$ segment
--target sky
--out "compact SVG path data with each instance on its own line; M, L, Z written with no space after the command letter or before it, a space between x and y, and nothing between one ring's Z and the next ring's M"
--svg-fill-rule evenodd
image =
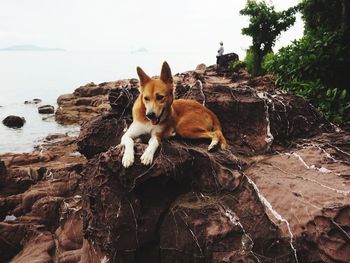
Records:
M50 48L62 48L68 50L109 50L128 51L143 48L155 52L206 52L217 49L219 41L223 41L226 53L232 51L242 55L251 43L251 38L241 35L241 29L248 24L248 18L239 15L239 11L244 7L246 0L153 0L12 0L0 0L0 48L16 45L30 44ZM293 40L301 37L303 32L303 24L299 15L296 24L289 30L282 34L277 44L276 49L289 43ZM274 5L277 10L282 10L298 3L298 0L267 0Z

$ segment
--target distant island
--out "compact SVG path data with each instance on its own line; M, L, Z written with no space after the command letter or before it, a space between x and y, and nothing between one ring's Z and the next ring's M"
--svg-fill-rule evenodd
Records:
M143 48L139 48L135 50L131 51L131 53L147 53L148 51L146 48L142 47Z
M58 48L49 48L41 47L33 45L14 45L9 47L0 49L0 51L65 51L64 49Z

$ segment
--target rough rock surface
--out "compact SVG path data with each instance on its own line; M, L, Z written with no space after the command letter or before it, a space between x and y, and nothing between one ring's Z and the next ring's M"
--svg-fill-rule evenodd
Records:
M350 157L348 142L350 134L330 125L319 112L301 98L278 90L269 76L252 78L243 71L228 77L218 77L211 67L203 73L189 72L175 76L177 97L196 99L214 111L219 117L230 146L227 152L206 153L206 144L202 141L187 141L177 138L163 144L150 168L141 165L139 159L146 145L142 143L136 143L135 165L125 170L121 165L122 147L109 140L97 147L86 142L102 140L103 132L94 132L95 128L105 124L114 131L114 137L120 139L121 131L130 120L131 108L128 99L134 100L134 96L123 97L126 93L122 89L114 91L114 97L119 97L114 109L124 108L123 115L113 112L97 118L82 128L82 133L89 136L79 136L79 149L90 148L88 158L94 156L83 170L84 180L83 209L84 229L83 262L98 262L108 260L116 262L348 262L350 258L350 242L349 235L350 213L349 185ZM111 125L113 117L116 121Z
M0 203L0 262L79 262L81 255L81 250L83 238L82 233L81 204L81 171L85 158L76 153L77 148L76 139L62 135L53 135L48 137L45 143L36 151L26 154L0 154Z
M239 78L233 82L230 78L217 76L213 68L208 68L204 74L199 74L195 71L182 74L175 76L176 88L176 98L195 99L211 109L220 119L225 136L233 147L233 151L250 155L270 151L271 146L288 145L294 138L305 137L310 137L321 131L333 130L320 113L303 99L294 95L283 93L275 88L271 78L251 78L243 70ZM132 119L131 114L132 106L139 93L136 86L125 85L120 88L113 89L110 94L109 99L112 111L96 117L91 121L82 126L78 142L80 152L90 158L95 154L106 151L111 146L117 145L125 129Z
M98 115L110 109L110 106L108 102L108 94L110 90L123 84L128 84L130 80L122 80L114 82L106 82L99 84L90 83L80 87L75 90L73 94L69 94L61 95L57 100L58 108L55 114L56 121L62 124L82 124L88 121L93 117Z
M25 123L25 119L26 118L13 115L10 115L3 119L2 123L6 126L12 128L21 128Z
M140 157L145 148L146 137L135 144L135 164L126 170L120 165L124 147L118 146L123 130L131 123L131 107L138 93L136 80L82 86L73 94L59 97L61 112L55 116L65 121L83 123L79 139L51 136L45 146L30 154L9 154L0 156L0 254L0 262L30 262L36 259L40 262L282 262L314 263L325 262L350 262L350 148L349 143L350 133L328 123L319 112L301 98L281 91L275 87L273 79L269 76L253 78L244 71L218 76L213 67L175 75L176 97L196 99L214 111L221 121L230 146L228 150L207 153L207 141L193 141L176 138L164 142L156 154L153 165L145 167L140 162ZM94 99L103 101L108 107L88 109ZM88 163L77 153L77 149L89 159Z

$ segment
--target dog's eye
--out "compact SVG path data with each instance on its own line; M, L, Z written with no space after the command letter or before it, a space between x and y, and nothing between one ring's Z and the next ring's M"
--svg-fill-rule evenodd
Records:
M145 101L149 101L149 98L148 97L144 97Z
M157 100L161 100L165 97L164 96L157 94L156 97Z

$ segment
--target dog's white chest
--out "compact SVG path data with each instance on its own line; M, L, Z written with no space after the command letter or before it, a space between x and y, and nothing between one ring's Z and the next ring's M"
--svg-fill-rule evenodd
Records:
M133 125L135 130L137 130L137 133L140 134L155 134L161 132L163 129L163 125L153 125L150 123L146 123L134 122Z

